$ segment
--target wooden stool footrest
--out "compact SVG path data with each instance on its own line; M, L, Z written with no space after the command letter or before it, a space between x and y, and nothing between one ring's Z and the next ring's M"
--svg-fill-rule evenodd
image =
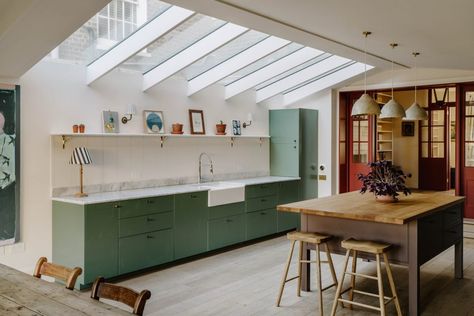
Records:
M378 280L377 277L369 275L353 272L345 272L345 274L361 277L367 278L369 279Z
M356 293L368 296L379 298L379 295L377 294L363 291L357 290L354 289L353 292ZM390 297L384 296L384 299L389 301L387 302L389 302L394 299L394 297ZM386 302L385 304L387 304Z
M338 285L336 284L338 283L334 283L332 284L327 286L321 289L321 291L324 291L331 288Z
M285 280L285 284L286 283L299 278L299 276L296 276Z
M300 263L317 263L317 260L299 260ZM325 263L329 264L329 261L320 261L320 263Z
M350 305L354 305L370 309L374 310L379 311L382 309L379 307L374 306L361 303L353 301L340 298L339 297L338 301L344 303L346 303Z

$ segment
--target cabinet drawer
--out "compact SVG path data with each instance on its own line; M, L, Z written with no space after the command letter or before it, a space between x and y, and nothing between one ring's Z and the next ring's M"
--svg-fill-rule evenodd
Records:
M456 226L444 230L443 234L444 240L444 247L446 248L451 246L455 243L459 241L463 238L463 224L461 223Z
M277 199L276 195L271 195L273 196L268 196L255 198L247 199L246 212L252 212L271 208L275 208L275 207L277 203Z
M278 198L278 204L283 204L295 202L299 200L299 181L286 181L288 182L283 182L279 183Z
M422 264L429 260L439 253L443 248L443 226L442 219L443 221L443 216L442 212L438 212L431 215L424 217L419 220L418 237L418 247L420 262Z
M276 195L277 193L277 183L265 183L267 184L263 184L246 186L245 191L245 197L248 198L252 198L265 196L270 195Z
M120 210L119 214L120 218L126 218L130 217L146 215L156 213L169 211L173 209L173 198L172 194L167 196L154 197L122 201L115 203Z
M238 202L240 203L235 203L223 205L212 207L209 208L209 219L214 219L226 217L239 214L244 213L245 209L245 203L243 202Z
M277 214L275 209L268 209L246 214L246 220L247 234L246 239L248 240L257 238L276 233L277 229Z
M173 259L173 237L172 230L161 230L163 231L154 232L132 236L119 239L119 273L122 274L135 271L174 260Z
M175 196L175 208L178 209L183 209L202 208L206 208L207 206L207 191L202 191L204 192L195 192L189 193L179 194Z
M173 211L168 211L170 212L153 214L148 215L129 218L121 219L119 223L119 236L123 237L161 230L171 228L173 225Z
M208 240L209 250L217 249L223 247L234 244L244 241L245 237L245 231L244 214L234 216L230 216L223 218L212 220L208 222Z
M286 231L289 230L294 229L298 227L298 223L300 220L300 214L298 213L282 212L278 212L277 210L277 215L278 227L277 225L278 232Z
M443 211L443 224L445 229L448 229L461 223L463 219L462 215L461 208L457 207L454 207Z

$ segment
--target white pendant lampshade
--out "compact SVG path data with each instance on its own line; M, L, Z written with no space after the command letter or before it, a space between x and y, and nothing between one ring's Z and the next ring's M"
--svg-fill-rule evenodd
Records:
M380 114L380 108L376 101L366 93L364 93L354 104L352 108L351 116L366 115L376 115Z
M428 119L428 115L427 113L418 103L414 102L406 111L406 117L402 120L408 120L412 121L421 120L426 120Z
M406 116L404 108L397 102L392 98L389 102L388 102L382 107L380 116L378 116L382 119L393 118L402 118Z

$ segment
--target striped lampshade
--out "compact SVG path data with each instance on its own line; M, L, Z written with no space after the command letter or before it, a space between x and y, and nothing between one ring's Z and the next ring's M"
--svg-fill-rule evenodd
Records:
M92 160L90 154L87 149L88 148L82 147L75 147L73 151L70 161L70 164L80 165L84 165L91 164Z

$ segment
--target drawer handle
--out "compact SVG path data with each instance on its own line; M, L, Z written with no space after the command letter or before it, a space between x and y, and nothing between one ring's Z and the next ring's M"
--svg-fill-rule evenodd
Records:
M147 200L147 204L154 204L154 201L152 200Z
M268 213L264 212L261 212L260 215L266 215Z
M152 222L156 220L152 218L147 218L147 222Z
M459 232L455 230L449 230L448 232L452 234L456 234Z
M147 239L152 239L155 238L151 235L147 235Z
M197 198L197 195L191 195L192 200L193 199Z
M233 220L231 219L226 219L226 222L229 223L233 222Z
M116 208L120 208L123 206L116 204L112 207Z
M264 199L261 199L261 202L266 202L268 200Z
M458 215L460 214L456 211L448 211L447 213L454 215Z

